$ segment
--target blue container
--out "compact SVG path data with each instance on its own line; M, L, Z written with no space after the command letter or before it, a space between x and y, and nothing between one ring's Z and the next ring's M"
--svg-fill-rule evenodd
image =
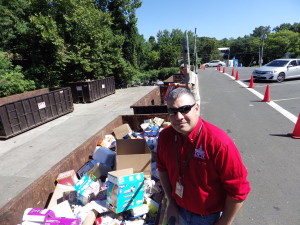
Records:
M95 150L93 155L93 159L101 164L103 164L108 167L112 167L111 168L115 165L114 164L116 157L116 152L113 151L107 148L99 146L97 146Z
M238 59L233 59L233 67L238 67Z

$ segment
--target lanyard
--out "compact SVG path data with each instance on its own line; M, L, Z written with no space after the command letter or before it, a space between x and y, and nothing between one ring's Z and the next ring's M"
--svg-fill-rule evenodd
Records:
M175 147L176 163L179 173L179 181L184 177L184 173L185 171L192 154L196 146L197 142L197 140L201 132L203 125L203 123L202 123L199 129L194 142L189 153L188 154L186 160L185 159L184 164L182 170L179 165L178 152L177 136L175 136Z

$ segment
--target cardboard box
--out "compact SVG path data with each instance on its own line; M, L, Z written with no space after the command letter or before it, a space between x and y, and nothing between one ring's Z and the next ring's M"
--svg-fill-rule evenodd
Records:
M144 173L133 173L133 168L127 168L129 169L119 170L113 171L108 173L108 181L106 206L112 211L118 213L131 209L135 207L143 205L144 187Z
M128 139L124 140L119 138L116 142L116 158L115 169L118 170L129 168L133 168L133 173L138 173L143 172L145 177L150 177L151 175L151 153L149 148L145 140L143 139Z
M131 134L132 132L132 128L131 130L130 126L126 123L122 125L113 129L114 134L117 140L118 139L124 139L122 138L128 134Z
M63 198L63 193L69 191L73 191L76 189L72 186L69 186L65 185L57 184L54 192L51 198L51 200L47 208L48 209L50 209L54 207L58 204L64 201ZM91 210L93 211L90 211L82 224L83 225L92 225L96 218L97 213L98 214L95 210Z
M95 197L99 192L100 188L100 184L97 182L92 181L88 176L89 175L84 175L74 186L75 189L79 195L77 195L77 200L83 205L87 204L87 203Z
M63 193L66 192L71 191L75 191L75 188L73 186L69 186L60 184L57 184L55 188L54 192L51 198L50 203L49 203L47 208L49 209L50 208L64 201L63 197Z
M71 171L67 171L59 174L56 180L57 180L58 183L61 184L72 186L78 181L77 175L76 174L74 170L69 170Z
M94 181L96 181L101 176L99 167L100 165L101 164L95 161L96 160L93 160L89 161L82 167L77 171L77 173L80 179L83 175L87 175Z

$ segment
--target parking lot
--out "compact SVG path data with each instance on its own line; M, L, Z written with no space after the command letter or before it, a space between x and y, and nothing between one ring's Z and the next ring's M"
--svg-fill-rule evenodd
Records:
M234 77L231 74L231 68L226 68L226 74L216 71L216 67L198 71L201 99L201 116L207 121L216 125L225 131L235 142L242 156L244 162L248 170L248 176L252 189L233 225L245 224L249 225L266 224L279 225L286 224L290 225L299 224L300 216L300 202L299 195L300 173L299 154L300 144L299 139L292 138L287 134L293 131L299 112L299 85L300 80L286 81L282 83L254 82L254 88L248 88L251 74L253 68L237 68L239 72L239 81L235 81ZM270 94L271 102L267 103L262 101L267 84L270 85ZM292 119L288 118L272 106L277 104L283 108L286 114L290 114Z
M270 99L283 108L294 115L294 116L298 117L300 110L300 78L296 79L286 80L281 83L266 81L255 81L253 89L260 93L260 94L264 95L266 90L266 86L269 85L270 87ZM236 72L237 70L239 75L239 80L249 87L252 71L256 68L248 67L235 67L234 70L234 74L233 78L235 78ZM227 67L225 71L227 75L231 76L232 72L232 68ZM215 70L217 68L207 68L211 70ZM223 74L222 71L221 69L220 74Z

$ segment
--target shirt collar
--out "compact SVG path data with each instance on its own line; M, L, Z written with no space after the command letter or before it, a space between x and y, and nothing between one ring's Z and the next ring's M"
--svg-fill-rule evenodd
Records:
M192 143L196 137L199 130L201 126L201 125L203 122L200 116L196 125L193 130L192 130L188 136L188 138Z

